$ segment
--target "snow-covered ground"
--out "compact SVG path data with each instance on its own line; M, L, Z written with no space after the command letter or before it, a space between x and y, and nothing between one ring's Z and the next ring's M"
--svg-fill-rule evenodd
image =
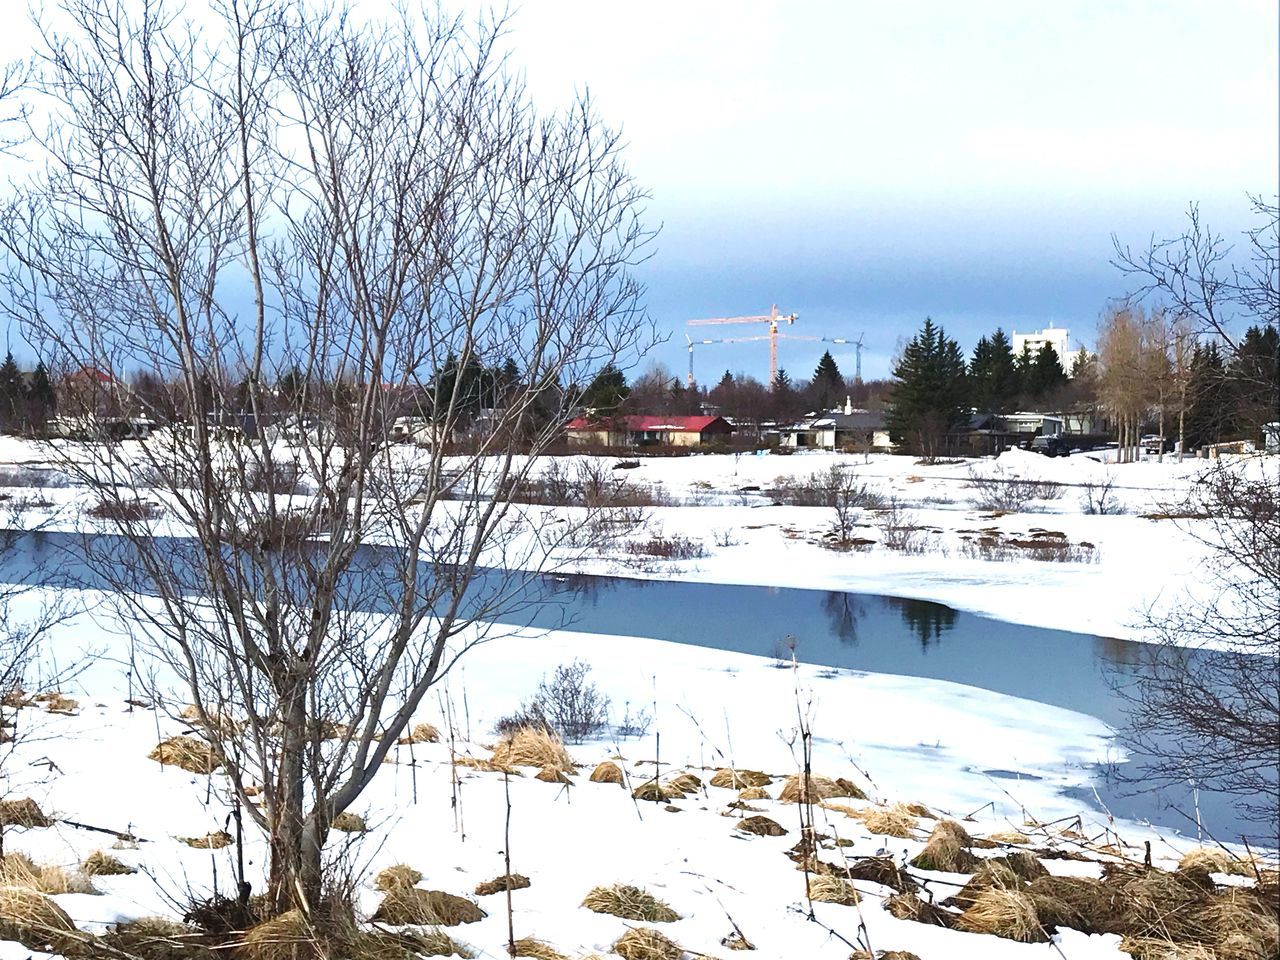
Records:
M669 804L635 802L624 787L587 781L596 762L616 757L634 785L653 777L657 758L663 779L687 769L706 781L717 766L761 769L779 779L797 771L798 710L813 728L815 773L854 780L871 797L850 807L913 801L960 820L978 837L1017 828L1037 847L1088 848L1095 860L1140 857L1148 840L1158 863L1170 867L1195 840L1140 824L1113 821L1068 798L1065 791L1087 789L1093 763L1117 760L1107 726L1082 714L946 682L800 666L781 670L770 660L642 638L617 639L561 631L515 634L476 646L417 719L446 730L452 716L455 741L402 747L354 808L370 825L345 851L361 871L360 904L370 914L380 900L370 881L379 869L403 861L425 874L420 886L462 895L503 872L504 777L450 764L451 751L487 758L495 720L513 711L556 666L580 658L612 705L612 717L645 709L652 721L643 737L603 736L569 749L582 768L569 785L540 782L530 768L511 780L511 867L533 883L513 894L516 936L535 936L571 956L604 952L632 924L579 906L588 888L620 882L642 886L669 902L684 919L661 927L694 955L725 956L721 940L738 925L763 958L847 958L861 925L874 950L910 950L924 960L1054 957L1081 960L1122 958L1118 936L1059 931L1052 943L1027 944L895 919L881 906L889 889L859 880L860 907L816 903L819 925L806 921L803 876L784 854L799 838L796 807L778 801L778 780L751 806L788 829L782 837L746 836L735 830L737 792L709 786ZM1015 622L1139 639L1143 607L1196 582L1204 559L1192 522L1144 518L1182 500L1207 463L1110 465L1081 456L1055 461L1014 451L997 460L923 466L904 458L815 454L786 457L708 456L641 460L627 481L660 487L684 505L649 509L647 533L696 539L707 554L694 560L634 563L615 550L572 561L581 572L862 591L936 600ZM181 914L175 901L231 886L233 850L195 850L176 840L224 829L231 809L223 777L188 774L146 758L159 739L188 729L162 711L127 705L129 656L110 620L88 612L59 627L46 648L62 665L83 656L86 666L63 691L80 701L70 716L21 710L23 737L2 768L6 796L31 795L50 816L137 834L138 848L110 851L142 872L93 880L102 895L66 894L55 897L81 927L95 932L122 918ZM783 478L821 472L844 463L883 497L899 500L928 537L927 549L907 554L883 546L881 514L865 512L866 550L834 551L821 543L833 519L828 508L776 506L762 493ZM969 529L1025 538L1037 527L1095 547L1091 562L974 559L961 554ZM824 859L847 862L884 852L902 862L918 853L934 821L920 818L908 839L875 835L856 818L820 809L819 831L851 844L824 850ZM113 838L61 822L47 829L8 828L5 847L69 868ZM1062 495L998 517L977 508L971 475L991 472L1063 483ZM24 514L63 527L84 527L85 493L65 488L9 488L15 496L44 500ZM484 957L506 956L505 897L483 896L486 919L450 931ZM1111 480L1124 514L1094 517L1082 511L1083 486ZM0 440L0 464L41 461L40 449ZM1098 875L1099 863L1046 858L1051 873ZM259 887L266 846L249 827L249 875ZM941 900L966 878L916 870ZM31 955L15 943L0 943L0 960ZM454 807L454 772L461 777L460 803ZM1241 469L1275 469L1259 459Z

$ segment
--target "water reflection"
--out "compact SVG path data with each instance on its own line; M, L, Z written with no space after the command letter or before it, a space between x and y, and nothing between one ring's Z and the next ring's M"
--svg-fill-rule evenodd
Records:
M902 619L919 642L923 652L927 652L932 645L937 645L944 635L955 628L958 614L954 609L932 602L890 597L885 599L890 607L898 611Z
M831 631L842 643L852 646L858 642L858 621L866 617L866 609L864 601L859 595L833 591L823 593L822 605L831 625Z

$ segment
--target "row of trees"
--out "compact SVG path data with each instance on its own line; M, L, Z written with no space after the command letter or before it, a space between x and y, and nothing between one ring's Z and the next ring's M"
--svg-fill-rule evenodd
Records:
M38 430L57 412L57 398L51 378L43 362L39 363L33 372L26 374L21 371L10 351L0 366L0 431L29 433Z
M1000 328L990 337L981 337L968 363L957 340L947 336L945 329L927 317L919 333L907 343L894 367L888 419L891 435L908 449L925 457L937 456L949 435L967 421L973 409L983 413L1004 413L1017 408L1041 403L1061 392L1068 379L1055 349L1046 343L1035 355L1025 348L1016 358L1007 335Z

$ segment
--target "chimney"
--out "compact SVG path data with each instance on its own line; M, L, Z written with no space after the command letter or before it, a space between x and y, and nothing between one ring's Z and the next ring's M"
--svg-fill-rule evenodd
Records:
M843 412L846 415L852 415L853 410L851 403L851 397L847 394Z

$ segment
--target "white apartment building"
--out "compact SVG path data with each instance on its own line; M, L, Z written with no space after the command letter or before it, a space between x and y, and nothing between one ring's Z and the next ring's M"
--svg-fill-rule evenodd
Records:
M1012 334L1011 343L1013 354L1018 357L1026 346L1033 356L1039 353L1042 347L1047 344L1053 347L1065 369L1069 374L1071 363L1069 340L1069 329L1065 328L1050 327L1037 332L1020 333L1015 330Z

